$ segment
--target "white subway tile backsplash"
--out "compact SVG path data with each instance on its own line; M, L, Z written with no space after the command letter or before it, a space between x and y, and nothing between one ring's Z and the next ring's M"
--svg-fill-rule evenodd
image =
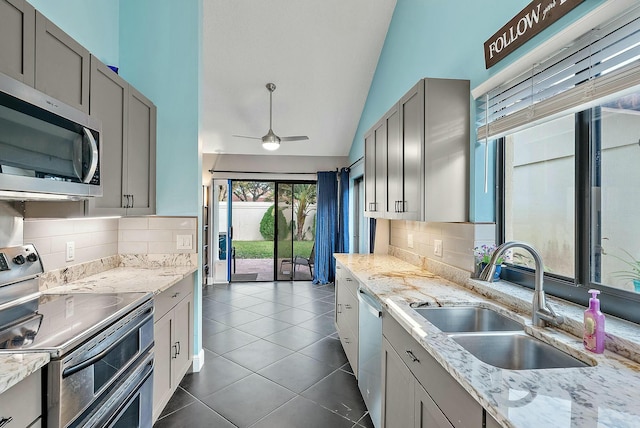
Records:
M195 230L197 226L197 218L193 217L149 217L149 229L182 229Z
M73 219L37 219L24 221L24 242L34 244L42 257L45 270L59 269L72 265L119 254L164 254L197 253L198 249L197 236L197 217L132 217L130 218L95 218ZM192 234L193 246L192 250L176 250L176 235ZM66 263L66 244L72 240L76 246L75 260Z
M475 268L474 263L473 248L478 245L477 236L490 239L479 243L493 243L495 228L494 224L452 223L435 223L391 221L389 242L391 246L398 248L405 252L410 253L473 272ZM443 257L434 256L434 239L443 240ZM410 232L413 236L414 248L408 248L407 236Z
M119 242L134 242L149 241L149 230L144 230L132 229L130 230L123 230L119 231Z
M120 241L118 245L118 253L123 254L144 254L148 253L148 242L124 242Z
M125 217L119 219L119 230L132 229L149 229L149 218L145 217Z

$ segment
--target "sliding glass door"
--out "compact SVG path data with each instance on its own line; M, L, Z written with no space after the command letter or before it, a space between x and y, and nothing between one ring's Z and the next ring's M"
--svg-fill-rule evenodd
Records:
M230 246L229 262L230 280L236 282L287 280L311 280L313 276L313 265L315 230L316 182L284 181L246 181L232 180L230 185L229 210L229 233Z

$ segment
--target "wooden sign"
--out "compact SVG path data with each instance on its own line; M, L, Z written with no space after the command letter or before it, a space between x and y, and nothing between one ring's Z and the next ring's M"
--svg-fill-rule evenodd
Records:
M485 63L487 69L491 67L504 58L509 54L556 21L585 0L534 0L528 5L488 40L484 43Z

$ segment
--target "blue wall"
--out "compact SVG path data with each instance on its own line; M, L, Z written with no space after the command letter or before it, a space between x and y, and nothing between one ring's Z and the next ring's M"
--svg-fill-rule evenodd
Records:
M202 155L199 137L199 114L201 35L202 0L122 0L120 6L120 74L129 82L153 101L157 108L157 168L156 179L158 215L196 215L200 225L202 199L201 184ZM194 327L195 331L194 352L196 356L201 349L202 332L201 319L201 272L199 268L196 275L194 291L195 306ZM202 236L199 230L197 242L202 242Z
M200 41L199 37L201 0L178 1L174 0L140 0L136 1L122 1L120 5L120 74L157 105L157 214L162 215L195 215L199 214L201 187L200 156L198 143L199 131L199 67Z
M588 0L491 69L486 71L484 63L483 43L528 4L531 0L486 0L480 1L398 0L363 112L350 151L349 159L352 163L364 154L364 133L409 89L422 77L439 77L469 79L472 89L569 23L601 4L606 0ZM490 143L489 193L484 194L484 146L476 143L475 126L475 106L470 97L472 133L470 144L472 148L471 170L470 221L494 221L494 144Z
M86 48L105 64L118 66L119 60L119 1L109 0L28 0L32 5L45 16Z

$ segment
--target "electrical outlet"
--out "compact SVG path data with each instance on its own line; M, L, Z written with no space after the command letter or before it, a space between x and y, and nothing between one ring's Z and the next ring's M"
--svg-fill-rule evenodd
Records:
M407 237L407 244L408 248L414 248L414 245L413 234L409 233Z
M176 248L179 250L190 250L193 248L192 235L188 234L190 235L176 235L176 240L177 240L176 244Z
M73 241L69 241L67 242L66 243L66 255L65 260L68 262L73 261L75 258L75 242Z
M441 257L443 256L443 241L441 240L434 240L434 255Z

